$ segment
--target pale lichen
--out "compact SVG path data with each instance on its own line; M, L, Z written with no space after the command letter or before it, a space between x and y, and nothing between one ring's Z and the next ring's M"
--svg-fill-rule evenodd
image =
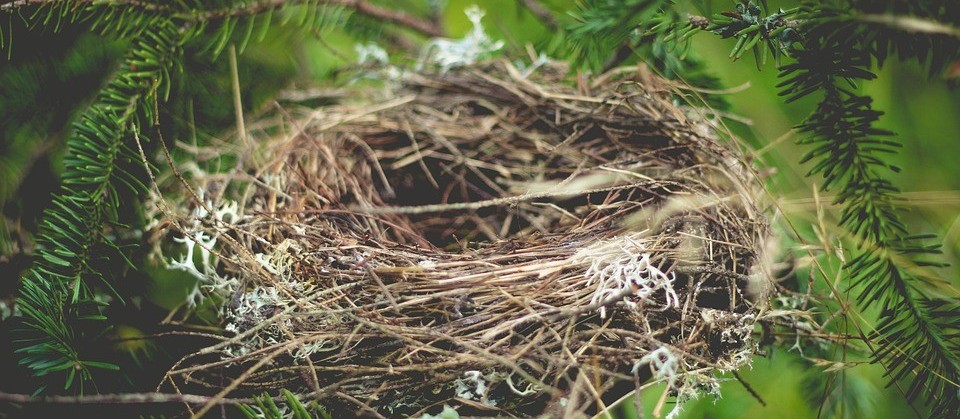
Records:
M14 303L9 303L0 299L0 321L6 320L8 318L12 316L19 316L20 312L19 307Z
M456 397L465 399L478 401L486 405L492 406L496 406L496 403L488 398L488 394L490 387L488 387L487 377L479 371L472 370L464 372L463 377L455 381L455 391Z
M589 265L584 275L588 286L596 285L596 290L590 304L600 305L598 310L602 318L606 317L607 306L619 297L630 310L638 310L640 301L647 299L657 291L664 291L665 307L678 307L679 299L673 287L676 277L674 273L666 274L651 262L651 254L643 240L637 237L622 236L585 247L576 253L573 258L576 263Z
M356 44L354 48L357 55L357 61L359 65L365 65L369 64L380 65L385 65L389 64L389 57L386 51L381 47L375 43L371 42L364 44Z
M683 354L678 354L672 349L665 346L661 346L643 356L632 368L635 375L642 366L649 366L655 379L666 382L668 388L676 393L676 402L672 410L666 415L666 419L676 419L683 409L686 402L697 398L706 393L719 397L720 385L720 379L711 375L707 375L699 371L687 371L683 361Z
M188 228L185 235L181 237L175 237L172 241L183 245L184 249L179 258L171 258L165 262L168 269L185 271L198 280L196 284L187 297L186 302L189 307L196 307L204 298L204 293L228 296L235 292L240 283L237 278L220 275L217 271L215 258L213 253L220 235L219 229L212 233L203 226L204 222L210 223L217 226L234 224L242 218L239 212L239 205L235 202L229 200L217 203L210 200L205 200L203 205L198 205L191 215L192 224ZM197 195L203 200L204 192L202 188ZM196 264L199 257L199 265Z
M431 40L423 47L418 67L430 64L438 66L443 73L452 69L470 65L487 56L491 53L499 50L504 46L504 41L494 41L485 33L481 21L485 12L475 5L466 8L465 13L472 24L472 29L464 38L458 39L435 38Z

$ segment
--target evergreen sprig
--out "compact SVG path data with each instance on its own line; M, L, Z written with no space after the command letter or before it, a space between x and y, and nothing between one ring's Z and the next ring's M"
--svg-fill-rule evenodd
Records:
M780 10L774 13L767 14L760 6L752 2L736 4L736 10L723 12L714 17L710 23L705 25L705 29L719 35L723 38L733 38L737 40L735 45L730 54L730 58L738 61L747 51L752 51L759 70L766 64L768 53L773 55L775 61L779 63L781 57L788 54L786 47L799 39L799 35L796 29L796 22L790 19L796 10Z
M617 7L616 2L603 2L585 3L576 11L572 13L574 20L567 28L567 35L574 46L573 50L557 51L561 54L572 54L576 63L598 71L608 70L633 56L638 56L662 76L669 79L679 79L689 85L704 89L718 89L722 86L715 74L708 69L702 61L690 53L690 42L693 35L707 28L710 21L702 17L686 15L674 9L675 2L671 0L658 1L640 1L629 4L630 8ZM704 98L709 105L717 109L724 109L729 106L722 96L710 95Z
M238 406L242 414L249 419L284 419L288 418L301 419L311 419L315 418L328 419L333 418L330 414L320 406L315 401L307 403L302 402L299 397L287 390L282 390L281 394L285 403L278 404L276 400L265 393L261 396L255 398L253 404L243 405Z
M622 45L632 36L636 35L644 22L652 18L666 1L662 0L583 0L576 11L570 14L575 21L567 27L572 44L573 52L578 64L588 66L594 69L602 69L611 53L620 50Z
M77 121L68 140L61 189L44 215L37 241L37 259L35 265L22 279L18 303L30 332L20 343L21 362L40 376L64 374L64 388L83 391L84 384L92 381L92 368L116 370L116 364L87 358L83 351L104 327L94 325L105 320L94 283L99 282L112 289L108 279L90 266L103 250L101 244L111 244L104 231L104 225L118 219L117 211L121 208L118 186L140 191L145 189L135 174L122 169L121 160L136 161L136 156L125 140L134 125L152 125L157 118L156 99L169 86L171 69L175 63L181 40L179 28L167 19L152 22L153 30L140 32L116 77L100 93L96 102Z
M800 161L814 163L808 175L819 175L823 178L822 189L838 191L834 202L842 206L839 223L850 232L858 246L845 266L851 286L858 291L857 300L863 307L880 307L878 323L872 335L875 361L884 365L892 382L907 381L906 398L912 402L926 394L922 401L933 406L932 413L937 416L957 416L960 412L957 384L960 380L960 344L956 332L958 313L954 299L938 297L926 286L928 280L917 273L917 267L938 266L927 258L940 252L939 246L925 244L934 237L927 235L911 235L901 218L899 191L887 177L901 169L889 163L886 156L896 152L901 143L890 139L894 134L874 127L882 113L872 108L872 99L857 93L858 82L875 78L869 69L873 62L882 63L892 49L895 54L903 49L897 33L876 33L877 27L850 25L857 20L857 10L845 11L847 17L840 17L839 9L830 9L825 20L818 19L823 7L807 5L800 15L804 20L800 27L805 39L802 47L792 52L796 61L783 67L781 73L783 94L790 101L818 92L824 95L815 110L797 129L804 135L798 142L813 147ZM945 55L942 51L923 52L911 50L900 59L918 58L926 54ZM935 58L930 66L939 65ZM933 45L929 42L916 45Z
M956 296L940 297L927 286L930 279L919 273L918 268L941 265L927 258L940 252L939 245L929 245L932 235L911 235L901 217L899 190L888 177L901 169L887 161L902 145L890 138L895 134L875 127L882 113L872 108L872 98L858 94L859 83L876 77L869 70L874 63L881 65L892 54L903 60L915 59L929 66L932 75L941 74L960 52L956 45L945 50L938 48L957 41L945 31L904 31L902 26L877 24L895 20L888 14L880 15L857 8L858 2L830 4L808 2L792 15L797 21L766 26L775 28L767 39L772 51L778 40L784 53L794 60L780 69L782 93L788 103L815 93L823 97L809 117L796 128L804 136L797 142L812 147L800 160L814 164L807 176L822 176L822 190L836 190L835 204L842 205L838 223L848 231L856 244L852 258L844 265L850 287L857 291L857 300L864 308L879 308L878 323L869 337L875 361L885 367L892 383L907 381L906 398L912 402L923 399L935 416L954 417L960 413L958 386L960 379L960 345L956 326L960 311L956 310ZM730 19L712 29L719 34L740 36L732 56L756 42L742 37L744 23L754 22L764 34L763 23L783 18L782 12L763 17L758 5L743 3L736 12L722 15ZM941 16L942 8L920 6L898 12ZM781 27L780 40L771 39Z

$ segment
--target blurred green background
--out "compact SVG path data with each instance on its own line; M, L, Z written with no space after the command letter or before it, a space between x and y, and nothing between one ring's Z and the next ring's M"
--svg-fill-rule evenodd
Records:
M3 227L0 231L0 298L9 301L16 286L17 273L28 265L30 243L40 211L45 207L56 184L58 162L67 125L107 77L125 48L123 44L84 34L82 25L68 26L63 32L29 31L11 19L8 29L14 40L9 60L0 61L0 202L3 206ZM936 232L943 241L946 259L954 266L941 272L957 286L957 262L960 257L960 124L960 91L948 89L944 80L930 80L918 66L890 61L876 79L862 86L875 100L875 108L886 112L879 125L898 134L905 147L893 159L904 171L893 178L905 193L909 224L915 232ZM728 57L732 42L701 33L693 38L692 50L732 93L726 95L733 117L726 120L733 133L756 150L762 165L773 170L769 188L785 216L803 226L816 221L813 189L818 181L804 177L807 169L797 163L805 150L795 144L791 129L811 111L815 97L785 105L777 94L777 70L771 62L759 72L751 56L734 63ZM273 28L264 42L251 44L239 58L239 75L245 112L250 116L271 105L279 91L342 84L354 67L358 39L381 37L375 22L368 26L303 34L283 27ZM758 358L741 375L764 401L763 405L733 378L723 384L719 401L710 397L689 403L680 418L818 418L818 410L803 400L804 377L817 373L798 361L799 353L783 349ZM229 131L233 123L229 70L226 58L213 59L201 51L187 50L187 65L167 105L164 136L186 142L203 142ZM401 0L377 2L392 8L430 17L432 4L442 6L439 20L450 37L460 37L472 28L462 10L475 3L487 12L484 22L488 35L506 41L505 53L512 58L525 57L528 44L541 52L556 48L556 35L516 0ZM141 333L181 303L192 282L184 275L149 266L130 273L126 292L141 296L141 319L131 320L126 333ZM915 416L895 387L887 388L880 367L869 365L846 370L842 376L876 400L862 400L869 417L899 418ZM562 24L576 4L571 0L547 0L539 2L554 12ZM649 417L664 387L660 384L642 392L643 417ZM690 7L691 12L704 14L733 8L732 0L709 2L705 10ZM415 61L418 51L387 46L396 62ZM617 409L617 416L638 417L629 404ZM770 0L769 7L790 7L795 2ZM809 228L800 228L808 241L813 239ZM834 210L823 203L827 215Z

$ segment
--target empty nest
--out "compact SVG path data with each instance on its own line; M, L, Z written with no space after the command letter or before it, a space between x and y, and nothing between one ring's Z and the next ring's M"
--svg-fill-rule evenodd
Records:
M227 338L178 362L162 385L237 398L287 388L345 415L391 416L433 414L447 406L466 414L573 416L598 412L645 383L666 382L679 401L717 388L718 374L747 364L757 349L753 330L764 301L763 249L768 227L757 205L761 185L734 145L719 138L717 125L699 108L675 105L674 86L634 67L571 83L564 65L553 63L526 74L504 61L438 74L411 72L379 89L355 87L349 101L321 107L287 106L254 127L257 145L237 151L238 168L223 174L186 170L188 181L199 193L182 194L191 214L165 214L179 226L174 243L187 249L168 266L189 271L200 279L193 302L211 301L221 309Z

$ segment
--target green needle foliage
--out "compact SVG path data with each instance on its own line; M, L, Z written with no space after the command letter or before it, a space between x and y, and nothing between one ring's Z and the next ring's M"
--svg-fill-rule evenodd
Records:
M239 405L238 407L246 418L251 419L284 419L288 418L301 419L311 419L316 418L329 419L333 417L315 402L303 403L295 394L283 389L282 394L284 402L279 405L273 398L266 394L260 397L255 398L255 403L248 405Z
M674 1L668 0L659 1L640 0L623 3L616 1L583 1L577 12L572 13L574 21L567 26L567 35L573 47L563 44L554 47L556 55L565 56L572 54L575 62L596 71L608 70L633 56L642 57L644 61L665 78L681 80L689 85L707 89L717 89L721 87L718 79L697 57L690 54L691 37L706 28L709 23L707 19L691 17L676 10ZM715 95L705 97L708 104L717 109L725 109L729 106L722 97Z
M835 203L842 205L839 223L849 231L857 244L854 256L844 268L862 306L880 308L880 319L871 337L875 360L886 367L892 382L907 380L906 397L912 401L922 397L923 404L932 405L936 416L955 416L960 413L957 384L960 379L960 346L956 332L958 316L955 300L940 297L929 284L922 267L939 266L928 257L939 252L939 245L926 244L935 237L910 234L900 217L898 190L887 176L900 168L888 163L885 155L894 154L901 144L889 138L895 134L874 127L882 112L872 109L872 99L857 93L857 82L874 78L869 69L873 62L882 63L891 52L905 59L930 57L929 65L934 75L945 70L943 63L959 59L960 38L953 39L904 33L895 28L858 24L866 16L856 9L830 9L823 5L807 5L799 14L804 39L801 46L792 52L795 61L781 69L783 94L789 101L817 92L823 96L816 110L797 128L805 135L798 142L812 147L801 161L814 163L808 175L822 175L822 189L837 191ZM915 15L924 13L921 6L910 11ZM946 46L951 43L947 49L932 49L933 45Z
M100 93L97 101L78 119L68 140L61 190L45 213L40 227L36 265L22 278L19 305L31 330L18 351L24 355L20 362L34 371L37 376L65 374L65 389L76 387L82 393L84 383L92 380L92 368L116 370L117 365L87 358L81 353L89 340L99 332L83 333L84 330L99 329L93 323L104 321L94 282L111 289L108 279L89 266L103 252L101 244L111 244L103 229L107 223L118 220L117 211L121 208L117 187L145 190L135 173L121 169L121 160L136 161L136 155L126 139L135 126L151 126L157 117L156 98L168 86L170 67L174 64L179 45L179 30L171 21L159 19L151 23L154 30L143 32L135 39L120 71Z
M627 39L636 34L639 27L657 13L665 2L664 0L584 0L576 12L572 14L576 22L568 26L569 35L573 45L571 52L577 57L579 64L586 64L595 69L603 67L612 52L618 51Z

